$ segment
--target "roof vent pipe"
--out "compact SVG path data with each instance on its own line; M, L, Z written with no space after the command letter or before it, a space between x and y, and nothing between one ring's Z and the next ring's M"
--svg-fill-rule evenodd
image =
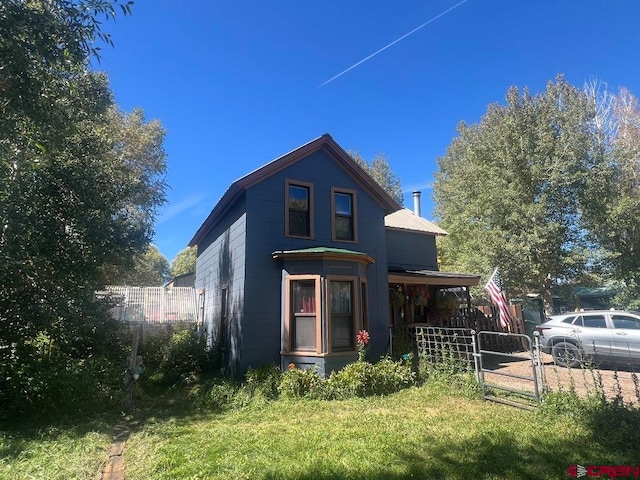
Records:
M414 210L415 215L420 216L421 216L421 192L419 191L413 191Z

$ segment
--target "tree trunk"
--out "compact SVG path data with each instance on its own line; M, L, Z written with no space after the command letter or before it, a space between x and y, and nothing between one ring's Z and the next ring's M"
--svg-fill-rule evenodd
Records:
M545 283L540 292L543 303L545 317L548 317L554 314L554 302L549 282L545 282Z

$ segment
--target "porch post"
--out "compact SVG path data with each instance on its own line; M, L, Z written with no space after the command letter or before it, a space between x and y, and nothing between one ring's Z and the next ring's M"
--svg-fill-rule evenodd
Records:
M471 287L467 286L465 287L467 302L467 323L469 327L475 330L476 328L475 321L474 321L472 326L471 313L471 309L470 292L470 288Z

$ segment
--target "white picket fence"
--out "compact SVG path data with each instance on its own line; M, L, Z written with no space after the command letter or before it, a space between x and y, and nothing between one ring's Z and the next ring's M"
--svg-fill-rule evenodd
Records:
M115 304L111 311L112 315L117 319L127 323L169 324L178 323L197 323L197 302L195 289L191 287L177 287L173 288L155 287L107 286L102 295L110 297Z

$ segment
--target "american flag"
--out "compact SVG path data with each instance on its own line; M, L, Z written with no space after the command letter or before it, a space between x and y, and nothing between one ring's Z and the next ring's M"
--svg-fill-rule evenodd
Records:
M499 320L500 324L503 328L507 328L510 320L512 319L509 306L504 291L502 290L500 277L498 271L497 266L484 288L487 292L492 303L498 306L499 310Z

